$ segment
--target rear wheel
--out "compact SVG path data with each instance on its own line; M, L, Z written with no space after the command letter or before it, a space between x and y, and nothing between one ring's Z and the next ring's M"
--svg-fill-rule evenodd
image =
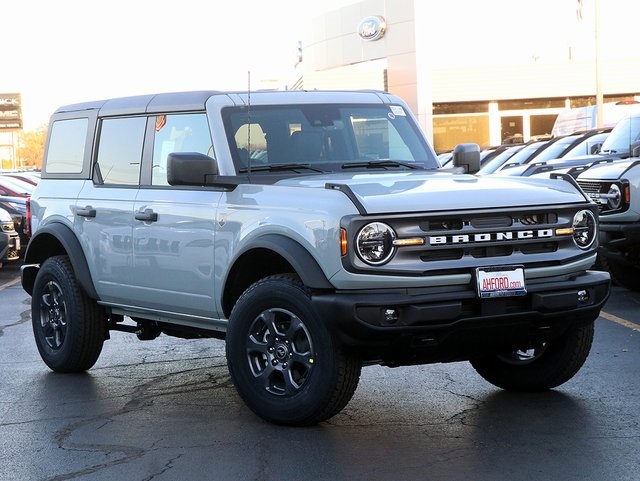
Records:
M53 370L59 372L82 372L92 367L100 355L107 332L102 311L93 300L87 297L76 280L73 269L67 256L56 256L48 259L43 263L36 277L32 294L32 326L37 347L44 362Z
M311 425L330 418L344 408L351 398L359 382L361 363L355 358L344 353L340 346L328 330L325 321L318 316L311 303L310 293L295 276L273 276L258 281L246 290L238 300L231 313L226 339L227 360L232 379L240 396L253 412L264 419L273 423L291 425Z
M594 321L584 324L573 325L559 338L546 342L511 350L497 354L472 360L471 363L474 368L485 380L503 389L514 391L543 391L559 386L573 377L580 369L586 360L591 348L594 334Z

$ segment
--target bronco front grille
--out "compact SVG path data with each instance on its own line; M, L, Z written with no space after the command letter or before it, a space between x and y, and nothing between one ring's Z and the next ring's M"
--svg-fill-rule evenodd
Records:
M610 181L596 181L578 180L577 182L585 193L597 204L600 214L608 214L622 212L628 208L626 194L628 194L629 185L627 181L623 180L614 182ZM618 195L618 205L609 197L612 195ZM617 194L613 193L616 192L615 188L617 188Z
M602 185L600 182L590 181L586 181L578 180L577 182L585 193L598 193L601 191Z
M512 209L506 208L498 213L494 211L475 211L414 215L410 214L377 218L375 220L389 225L400 240L411 239L420 241L400 244L393 257L384 265L373 266L367 265L352 252L344 261L347 269L359 271L374 271L379 273L425 275L433 271L447 271L484 266L518 264L559 265L571 258L585 255L574 244L573 237L562 230L571 228L576 211L586 208L585 204L579 205ZM361 227L374 220L369 216L358 216L348 219L346 224L353 243Z

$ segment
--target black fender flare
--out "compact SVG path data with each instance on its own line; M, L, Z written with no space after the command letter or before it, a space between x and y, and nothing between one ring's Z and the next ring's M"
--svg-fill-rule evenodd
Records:
M31 295L36 276L40 265L48 258L55 255L67 255L73 268L76 278L87 295L92 299L99 300L82 246L71 228L59 222L54 222L38 229L36 233L30 240L24 256L24 262L21 272L21 281L24 290ZM59 243L62 249L52 247L50 237L54 237Z
M265 234L255 239L242 249L235 258L233 264L245 253L256 248L261 248L270 250L278 254L286 260L300 277L303 283L308 287L318 289L334 289L334 287L327 278L315 258L301 244L290 238L277 234Z

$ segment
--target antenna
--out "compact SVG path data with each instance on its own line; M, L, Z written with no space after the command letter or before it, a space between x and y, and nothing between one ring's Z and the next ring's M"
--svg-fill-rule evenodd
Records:
M247 165L247 171L249 182L251 177L251 162L252 158L251 151L251 92L251 74L250 69L247 73L248 77L247 96L248 96L247 103L247 150L248 154Z

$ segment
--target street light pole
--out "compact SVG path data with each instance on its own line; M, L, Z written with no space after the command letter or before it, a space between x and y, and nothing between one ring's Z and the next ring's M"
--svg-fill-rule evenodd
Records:
M594 0L595 4L595 72L596 94L597 127L600 128L603 126L603 97L601 77L600 52L600 0Z

